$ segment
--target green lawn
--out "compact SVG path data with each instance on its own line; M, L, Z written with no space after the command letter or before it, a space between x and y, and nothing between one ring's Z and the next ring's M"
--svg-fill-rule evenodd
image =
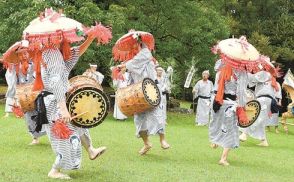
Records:
M246 181L262 181L266 182L273 181L292 181L294 177L294 127L289 127L290 131L289 136L283 133L277 134L272 132L268 133L269 142L271 146L267 148L256 147L257 141L250 140L246 143L242 143L240 148L233 151L229 157L231 166L227 167L218 166L217 162L221 153L221 149L214 150L209 147L207 127L194 127L194 115L186 115L169 113L168 117L167 138L172 147L165 151L161 149L157 137L152 137L153 149L145 156L140 156L136 153L142 146L141 141L134 136L135 129L131 118L125 122L118 122L112 119L111 115L105 120L103 124L91 130L92 139L95 146L106 145L109 149L103 156L95 161L89 161L84 151L82 166L80 170L68 172L74 180L83 182L94 181L188 181L235 181L239 182ZM25 124L23 120L12 117L8 119L1 119L0 126L0 181L40 182L47 181L56 181L47 178L47 174L54 160L54 155L50 147L47 137L43 137L39 146L27 146L31 139L26 130ZM3 115L3 106L0 106L0 114Z

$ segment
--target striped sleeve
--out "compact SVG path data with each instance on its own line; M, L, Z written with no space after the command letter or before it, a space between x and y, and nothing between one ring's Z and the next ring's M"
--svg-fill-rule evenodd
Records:
M64 62L62 58L62 56L60 52L55 50L49 50L45 52L43 52L43 58L46 63L47 74L46 76L48 77L47 80L48 83L44 83L49 85L48 86L58 102L66 100L65 99L65 91L68 89L63 87L65 87L65 84L62 82L64 81L62 76L64 71Z
M79 47L75 47L71 48L71 58L69 60L65 61L65 64L67 72L69 73L73 68L77 62L79 58Z

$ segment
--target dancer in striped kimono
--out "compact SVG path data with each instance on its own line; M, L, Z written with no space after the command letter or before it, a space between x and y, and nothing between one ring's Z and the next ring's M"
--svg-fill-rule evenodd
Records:
M39 138L44 135L46 135L46 132L44 127L42 127L40 131L36 131L36 122L31 118L33 117L37 115L37 114L36 110L32 111L26 111L24 115L27 126L28 131L29 133L32 137L32 142L28 145L35 145L39 144ZM32 62L30 62L29 65L27 72L27 73L25 76L21 71L19 74L19 79L21 84L32 83L34 80L34 67Z
M116 89L116 90L118 89L127 87L129 80L129 73L124 70L122 70L121 73L122 74L122 78L120 79L114 79L113 81L113 85ZM115 98L115 102L114 107L113 117L117 120L123 121L127 119L127 115L126 117L121 111L118 106L117 99L118 98Z
M163 111L162 102L160 105L153 109L140 113L134 115L134 120L136 128L136 133L137 137L141 137L144 143L144 145L139 152L140 156L146 154L152 147L152 146L149 140L149 136L152 135L159 134L160 136L161 146L163 149L167 149L171 146L166 142L164 128L165 130L165 124L162 117ZM121 66L127 68L127 69L130 74L130 79L133 79L133 84L137 83L141 81L145 78L149 78L157 82L158 82L156 72L155 66L152 55L149 49L142 42L139 49L140 50L132 59L128 61Z
M9 117L9 115L12 111L12 105L16 104L15 103L16 86L17 82L17 77L16 70L14 65L10 65L5 74L6 81L8 86L7 89L5 97L6 97L5 112L4 118L5 117Z
M278 127L279 123L279 113L273 113L270 117L270 118L266 123L266 125L268 129L268 131L270 131L270 127L273 126L275 127L275 132L278 133L279 133ZM278 105L281 106L282 94L281 86L277 81L278 88L277 92L275 89L275 98L277 102Z
M213 91L213 84L209 79L208 81L209 75L209 70L205 70L207 71L203 71L202 76L202 80L199 80L194 87L192 93L194 94L194 98L196 98L198 99L196 115L195 122L195 124L198 124L198 126L203 126L208 124L209 122L209 118L211 109L211 95Z
M239 147L238 128L237 124L238 120L237 110L241 109L244 104L245 106L245 101L244 99L246 94L245 92L247 84L246 77L247 77L246 72L238 70L233 69L228 65L218 61L215 69L219 70L217 74L215 88L217 92L214 99L212 115L212 120L209 126L209 138L213 148L220 146L224 149L220 159L219 164L225 166L229 165L227 158L230 150Z
M165 74L166 74L164 69L161 67L156 67L157 77L157 79L159 83L158 85L161 90L162 94L161 96L162 96L161 98L163 114L162 115L162 119L166 125L167 121L167 95L169 90L168 89L168 85L167 85L168 80L165 78Z
M59 48L51 48L42 52L42 58L47 67L42 66L41 72L44 85L44 101L47 114L47 118L49 123L45 125L47 134L54 152L56 156L56 160L53 164L52 168L48 174L48 177L62 179L71 179L68 175L61 173L61 170L70 170L79 169L81 164L82 150L81 145L85 148L89 155L89 159L94 160L106 150L106 147L93 148L90 134L88 129L78 128L70 123L71 118L66 105L65 94L68 89L68 77L71 70L77 62L79 57L83 54L94 39L94 37L88 37L86 41L81 46L77 47L71 48L71 55L69 60L64 60ZM54 122L61 117L66 126L73 132L68 139L60 139L53 134L52 129Z
M249 85L250 87L255 86L255 95L257 99L261 105L261 110L259 115L257 119L254 124L253 123L250 127L243 129L239 129L243 132L242 133L239 137L241 141L246 141L247 139L247 134L251 137L261 141L261 143L257 145L266 147L269 146L266 136L265 128L266 124L266 122L270 119L271 111L271 104L273 99L274 101L275 97L275 93L278 89L275 79L273 81L273 77L269 72L265 71L260 71L254 74L248 74L249 78Z

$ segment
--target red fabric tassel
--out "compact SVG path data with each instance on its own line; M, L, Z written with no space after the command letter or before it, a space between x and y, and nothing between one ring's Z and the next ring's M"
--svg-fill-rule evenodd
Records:
M246 114L245 109L244 107L237 107L236 112L238 119L239 123L243 124L244 125L248 124L249 122L249 120Z
M62 44L62 52L64 60L64 61L68 61L71 57L71 49L70 44L65 38Z
M21 118L25 115L24 114L20 106L13 105L12 107L12 111L15 115L17 118Z
M91 29L87 29L86 27L85 32L88 36L93 36L97 39L97 43L100 44L108 44L112 38L112 35L111 28L103 26L101 23L97 23L96 21L96 26L92 27Z
M112 69L112 79L115 80L124 80L124 78L122 74L120 69L117 67L116 67Z
M28 61L23 61L22 64L21 70L23 75L27 75L27 72L29 65Z
M273 88L277 91L279 91L279 88L275 77L272 76L271 80L271 84Z
M219 76L218 87L217 94L215 98L215 99L219 104L223 104L223 96L224 92L225 82L230 80L233 72L232 71L232 67L231 69L230 65L225 65L225 66L221 68L220 77Z
M51 129L52 132L56 138L61 139L67 139L72 135L73 131L69 129L67 125L64 123L63 123L61 119L57 119L59 120L56 120Z
M41 51L39 51L35 53L34 60L33 60L35 68L36 76L36 78L34 82L33 91L38 91L43 89L44 87L43 82L41 76L41 69L42 55Z

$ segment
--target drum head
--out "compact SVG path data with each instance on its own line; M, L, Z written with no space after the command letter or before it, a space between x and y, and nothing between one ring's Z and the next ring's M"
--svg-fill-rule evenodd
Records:
M239 122L239 125L240 127L245 128L250 126L255 122L258 117L260 113L261 107L260 103L256 100L252 100L252 101L247 102L246 107L245 105L246 114L249 120L249 123L244 125L245 124L240 124Z
M102 91L97 88L89 87L81 87L81 88L74 90L67 98L67 104L69 112L72 116L75 116L80 114L86 112L86 113L76 118L71 121L73 125L84 128L91 128L96 126L102 123L108 113L109 105L107 97Z
M142 87L144 96L146 101L151 105L154 106L154 107L159 105L161 100L160 94L160 90L159 89L153 80L149 79L150 78L145 78L142 83Z

